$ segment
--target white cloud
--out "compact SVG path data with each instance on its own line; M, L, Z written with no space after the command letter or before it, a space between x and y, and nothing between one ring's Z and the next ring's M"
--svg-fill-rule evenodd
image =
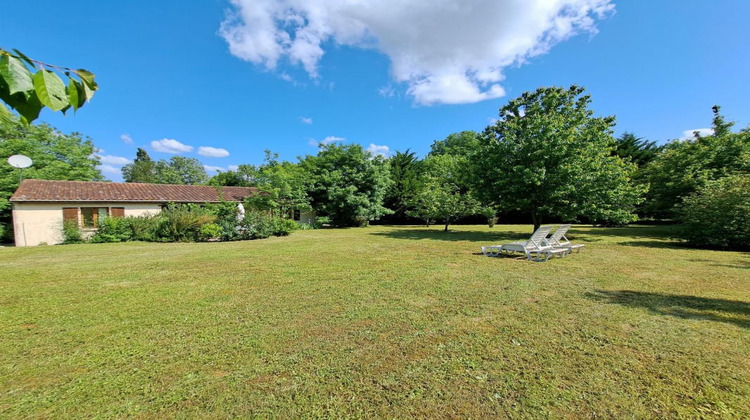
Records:
M274 71L281 63L302 66L313 80L318 78L319 63L327 48L334 48L338 45L377 50L390 57L392 78L407 85L407 92L417 104L454 103L469 103L504 96L505 90L500 84L505 68L525 63L529 58L543 54L556 44L580 33L596 33L595 23L615 10L611 0L531 0L519 1L473 0L411 1L391 0L232 0L233 7L220 29L231 53L240 58Z
M382 87L378 89L378 93L379 95L387 98L394 97L396 93L395 89L391 85L387 85Z
M101 172L109 174L120 175L122 173L120 168L115 167L111 165L98 165L95 167L101 171Z
M231 171L237 171L238 169L238 165L228 165L228 169Z
M366 150L376 156L376 155L380 155L386 157L390 156L390 150L388 146L384 145L376 145L371 143L367 149Z
M206 165L204 164L203 166L206 171L209 172L217 172L221 171L222 172L226 171L226 169L222 167L218 166Z
M99 158L102 164L106 165L121 166L126 165L133 162L129 159L124 157L109 155L100 155Z
M336 142L341 142L346 141L346 139L342 137L333 136L330 136L326 137L322 140L317 140L313 138L308 139L308 144L312 146L325 145L327 145Z
M300 117L300 121L305 124L309 125L313 124L313 119L309 117Z
M152 141L150 144L153 149L158 152L173 154L187 153L193 150L195 148L192 146L186 145L174 139L170 139L164 138L164 139Z
M135 144L132 138L129 134L122 134L120 137L121 140L125 143L129 145Z
M333 136L329 136L318 142L325 145L330 144L336 142L341 142L346 141L346 139L341 137Z
M713 131L714 132L712 128L698 128L696 129L686 130L682 132L682 137L681 135L680 140L694 139L694 132L698 132L701 136L708 136L713 135Z
M198 154L202 156L211 157L216 157L220 158L229 156L231 154L225 149L221 148L217 148L205 146L200 146L198 149Z

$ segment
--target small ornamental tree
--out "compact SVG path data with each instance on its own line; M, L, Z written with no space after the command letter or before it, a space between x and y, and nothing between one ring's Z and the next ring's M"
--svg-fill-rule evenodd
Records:
M636 165L624 161L613 153L614 142L612 131L615 122L614 117L595 117L589 107L591 100L582 87L572 86L570 88L548 87L525 93L500 109L498 122L486 128L480 138L480 150L472 156L475 190L484 203L496 205L504 210L521 210L530 215L536 230L546 217L557 217L569 222L584 217L596 223L619 224L635 220L634 207L641 201L640 197L646 188L632 185L630 179Z
M413 209L408 214L412 216L422 218L429 224L429 220L441 220L444 225L444 231L448 231L449 225L461 217L475 214L480 211L480 205L468 189L462 187L462 173L465 169L461 165L464 161L460 156L442 155L431 156L423 161L424 170L422 178L422 183L411 203Z
M75 111L81 107L91 99L98 87L96 83L94 74L84 69L75 69L57 66L31 59L18 50L6 51L0 47L0 100L6 104L0 103L0 123L5 124L10 123L12 115L8 107L18 113L22 122L26 125L37 119L42 109L46 107L54 111L66 112L71 108ZM58 73L60 73L67 79L67 83L63 82Z

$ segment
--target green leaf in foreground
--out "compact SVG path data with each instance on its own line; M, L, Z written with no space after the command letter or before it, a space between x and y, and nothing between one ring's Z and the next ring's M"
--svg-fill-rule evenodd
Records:
M85 85L86 85L92 90L97 90L98 86L94 79L95 79L95 75L92 73L84 69L79 69L74 72L81 78Z
M19 59L16 58L9 55L2 55L0 58L0 77L4 78L9 88L9 93L12 94L19 92L24 92L32 90L34 88L31 74Z
M34 87L38 97L42 104L55 111L59 111L66 107L69 103L65 90L65 86L60 78L54 72L46 70L41 70L35 74L33 79Z
M27 56L20 51L16 49L11 50L20 58L23 60L33 68L35 65L35 63Z
M42 103L38 97L35 91L32 91L24 93L18 93L13 96L15 100L13 103L9 102L10 105L17 110L22 117L22 121L26 123L30 123L36 119L37 119L43 107Z
M67 94L69 102L73 109L76 110L82 105L82 102L79 93L80 92L79 83L74 80L75 79L70 78L68 82Z
M9 125L12 121L12 119L10 111L1 103L0 104L0 125Z

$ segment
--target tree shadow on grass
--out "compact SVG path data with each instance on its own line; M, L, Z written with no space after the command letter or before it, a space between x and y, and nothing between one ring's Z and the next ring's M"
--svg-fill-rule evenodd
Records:
M616 243L619 245L635 247L644 247L666 249L692 249L681 242L675 241L661 240L663 241L626 241Z
M699 259L690 259L689 261L691 262L708 263L712 266L717 267L721 267L741 269L750 269L750 261L739 260L734 262L734 264L725 264L717 263L713 260Z
M489 245L519 241L529 239L530 233L519 233L503 231L492 232L454 231L445 232L441 230L429 229L409 228L407 229L395 229L384 232L373 232L372 235L381 236L395 239L418 240L466 241L485 243Z
M571 231L583 235L614 237L641 238L658 239L656 238L667 239L675 236L676 227L671 225L665 226L637 225L639 226L611 227L594 227L574 226Z
M613 291L597 290L592 293L587 293L588 298L614 304L618 304L634 308L645 308L656 314L688 319L707 320L734 324L743 328L750 328L750 303L741 301L700 297L685 295L678 295L622 290Z

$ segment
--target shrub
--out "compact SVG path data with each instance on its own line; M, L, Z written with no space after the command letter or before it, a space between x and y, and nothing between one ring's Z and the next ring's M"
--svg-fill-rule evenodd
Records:
M275 228L273 219L267 214L260 212L247 212L245 218L242 223L242 227L245 231L245 237L251 239L262 239L267 238L274 234Z
M273 235L278 236L286 236L295 230L299 229L299 225L293 220L282 218L274 218L274 224Z
M498 220L495 209L491 207L485 207L481 208L480 213L487 219L488 227L493 228L495 224L496 224Z
M679 235L690 244L695 246L726 249L750 249L750 174L739 174L725 177L714 181L710 181L694 193L685 198L680 207L680 219L683 225Z
M71 244L80 243L84 242L81 232L80 228L77 222L72 220L68 220L63 222L63 227L62 231L63 235L63 244Z
M204 224L204 225L200 227L200 239L205 241L222 237L223 233L222 227L214 223Z
M131 240L133 237L133 232L130 224L128 220L124 218L108 217L104 217L99 220L97 232L91 237L91 242L97 243L118 242L123 242Z
M313 225L316 229L319 229L327 225L330 225L331 222L329 217L323 216L319 217L316 217L314 222Z
M297 223L297 228L295 229L302 230L313 230L317 228L314 223L304 223L294 222Z
M232 241L236 240L247 239L245 234L245 230L242 226L241 220L239 221L235 220L217 220L216 223L222 230L220 237L222 241Z
M215 221L217 217L208 210L196 205L181 205L171 204L161 212L160 222L156 230L156 238L158 241L171 242L186 242L195 241L199 238L201 226Z
M137 241L156 241L156 231L160 222L160 215L153 215L147 214L140 216L130 216L125 218L131 231L131 239Z

